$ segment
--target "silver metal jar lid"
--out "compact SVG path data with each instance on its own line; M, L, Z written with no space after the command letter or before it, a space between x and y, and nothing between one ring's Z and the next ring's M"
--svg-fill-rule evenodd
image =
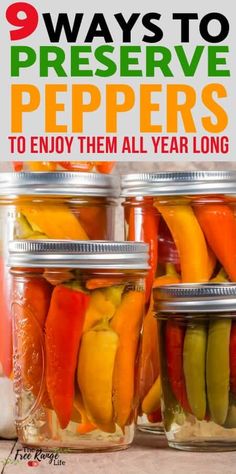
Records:
M121 193L122 197L153 196L162 196L210 194L236 194L236 171L193 171L189 172L170 172L130 174L124 175L121 178Z
M66 172L22 172L18 173L0 173L0 197L19 196L23 196L27 195L34 196L42 195L51 196L90 196L113 197L118 197L120 193L119 177L115 175L109 175L92 173Z
M20 240L9 243L9 267L22 267L35 268L39 267L58 268L104 269L139 270L148 270L149 250L148 244L143 243L129 242L88 241L78 241L34 240Z
M161 313L199 313L222 312L236 311L236 283L207 283L205 284L180 284L163 286L154 289L154 295L155 309Z

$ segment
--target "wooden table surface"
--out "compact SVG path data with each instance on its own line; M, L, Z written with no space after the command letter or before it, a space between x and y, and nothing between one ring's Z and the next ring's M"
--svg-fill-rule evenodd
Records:
M73 454L65 453L58 455L59 459L55 460L55 464L49 464L49 460L43 460L34 466L29 466L30 461L17 459L17 456L25 454L18 442L0 440L0 474L22 474L31 472L48 474L52 473L65 474L144 474L236 474L236 452L224 453L191 453L172 450L167 447L165 439L151 435L137 433L133 446L127 451L111 453L87 454ZM32 461L36 452L28 453Z

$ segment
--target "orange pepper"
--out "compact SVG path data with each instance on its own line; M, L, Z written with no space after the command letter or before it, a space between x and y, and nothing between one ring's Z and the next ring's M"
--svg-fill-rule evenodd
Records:
M181 269L181 279L183 283L197 283L209 281L212 271L209 261L209 255L207 246L203 232L190 204L159 204L156 200L155 205L158 210L166 222L170 230L179 253Z
M88 240L88 236L80 223L67 204L62 204L54 205L56 204L38 202L36 203L28 203L19 205L18 210L20 212L25 216L32 228L36 229L46 235L50 239L77 240Z
M33 162L28 162L27 165L29 169L29 171L38 172L55 171L57 166L55 162L48 162L34 161L36 162L31 161Z
M229 205L222 203L212 203L208 203L194 205L194 210L200 225L211 248L222 265L223 266L231 281L236 281L236 219L232 209Z
M97 205L97 206L91 205L93 206L80 207L74 210L73 211L75 215L78 219L84 229L90 240L105 240L109 237L109 233L107 236L107 229L109 228L108 213L106 206Z
M108 287L115 285L113 284L117 285L122 284L123 280L121 277L120 279L118 278L114 279L114 277L112 278L93 278L86 281L86 289L91 290Z
M95 162L95 166L97 171L104 174L110 174L112 171L114 167L114 162Z
M81 394L78 390L77 392L74 401L74 406L76 410L80 413L81 421L78 425L77 428L77 432L81 435L88 433L97 429L96 425L90 422L89 418L88 417L83 403Z
M119 343L115 361L113 380L113 399L114 403L115 419L118 425L123 429L128 422L134 408L135 382L135 370L138 347L143 317L143 311L145 300L145 296L143 292L135 291L130 291L124 294L121 303L116 312L111 322L111 327L119 335Z
M88 421L87 423L82 423L78 424L77 431L80 435L83 435L91 432L97 429L96 425Z

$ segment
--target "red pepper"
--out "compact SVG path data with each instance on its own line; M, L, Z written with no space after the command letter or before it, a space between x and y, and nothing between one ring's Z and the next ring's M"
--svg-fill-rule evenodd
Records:
M104 174L110 174L112 171L114 167L114 163L112 162L95 162L95 166L97 171Z
M23 170L23 167L24 163L22 162L13 162L13 167L15 172L19 172Z
M183 409L189 413L192 413L188 402L185 381L183 367L183 350L185 333L185 329L177 323L170 321L168 321L166 325L165 341L166 351L167 369L169 380L173 393L178 401L181 405Z
M147 416L149 422L152 423L160 423L162 420L161 408L158 409L158 410L153 413L152 413L148 415Z
M74 382L79 348L85 316L86 310L89 302L90 296L81 291L74 290L63 285L58 285L53 291L51 302L46 323L46 333L45 337L46 355L46 379L48 391L53 408L57 415L62 429L66 428L71 418L74 396Z
M230 389L232 393L232 394L236 396L236 323L232 322L231 328L230 341Z
M236 282L236 219L232 210L229 205L222 203L213 203L209 202L209 204L205 203L201 204L195 204L194 209L196 216L210 246L231 280Z
M158 254L158 240L159 220L160 218L156 211L154 207L152 207L152 202L148 203L148 197L145 202L143 207L137 206L133 206L126 212L126 216L129 220L128 241L141 241L145 242L149 244L150 259L149 261L150 269L146 278L146 301L148 302L150 298L151 291L157 268Z

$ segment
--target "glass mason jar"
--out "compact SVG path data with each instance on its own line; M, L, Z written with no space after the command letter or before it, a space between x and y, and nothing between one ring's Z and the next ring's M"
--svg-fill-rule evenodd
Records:
M148 246L144 244L112 242L50 241L16 241L10 244L10 262L13 284L11 301L14 326L14 387L16 398L16 425L20 442L24 445L48 449L63 448L70 450L86 451L115 450L125 449L133 441L134 425L138 397L137 388L137 362L144 311L145 290L144 286L146 271L148 267Z
M13 162L13 170L17 172L25 171L36 172L48 172L61 171L78 172L96 172L104 174L110 174L113 170L115 166L115 162L94 162L90 161L86 162L85 161L79 162L81 161L51 162L33 161L21 162Z
M167 285L154 290L155 309L158 322L162 394L162 405L164 425L169 446L177 449L201 451L213 451L236 450L236 285L231 283L208 284L194 285Z
M56 173L0 173L0 277L1 281L0 290L0 375L11 380L12 368L12 323L9 305L10 295L10 280L7 266L8 242L14 239L79 239L83 240L96 239L104 239L113 240L115 236L115 226L116 198L119 194L118 177L106 175L98 175L91 173Z
M140 369L141 399L140 415L147 413L150 422L145 424L145 416L139 419L138 424L149 429L156 426L151 422L157 420L159 415L160 392L158 375L159 370L156 352L157 342L157 336L154 330L152 315L153 302L150 298L151 288L166 284L215 282L228 281L236 282L236 171L194 171L192 172L177 172L132 174L123 176L121 181L122 195L125 199L123 204L125 215L125 236L127 240L143 241L150 244L150 268L147 279L146 288L146 300L149 307L144 323L143 336L143 345ZM150 399L156 389L156 404L153 404L154 412L150 413L151 406L141 402L148 394Z

